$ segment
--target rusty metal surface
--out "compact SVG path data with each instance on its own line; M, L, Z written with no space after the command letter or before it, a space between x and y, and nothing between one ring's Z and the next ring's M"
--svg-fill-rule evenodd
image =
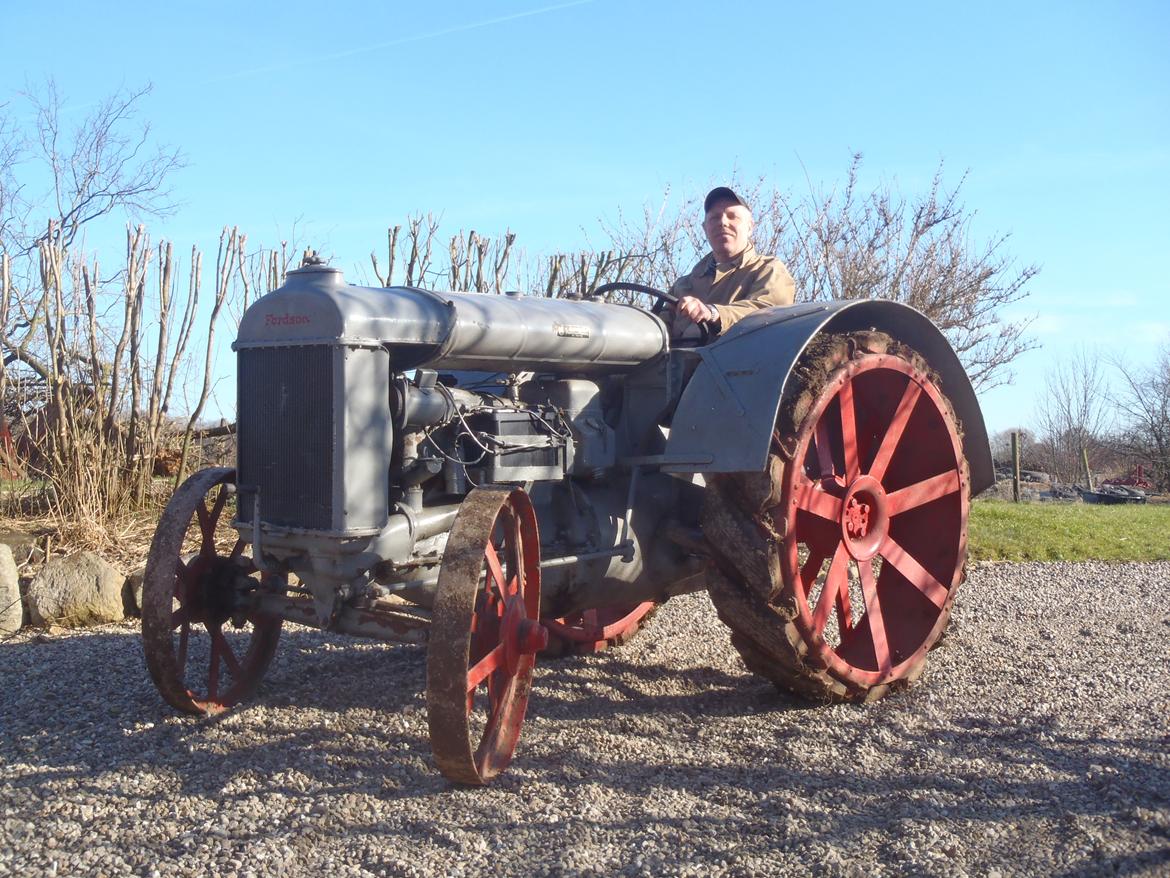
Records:
M430 737L436 763L443 775L457 782L482 786L509 763L523 722L534 662L530 639L539 613L539 545L534 512L525 492L500 485L472 490L460 509L445 550L434 608L427 660L427 700ZM497 644L508 654L507 666L487 677L489 716L482 733L472 731L469 715L475 684L469 682L469 664L486 661L486 655L472 655L474 626L501 622L484 614L485 600L477 603L486 550L490 545L497 521L503 517L506 534L515 544L519 596L523 598L527 627L516 631L513 639L526 641L508 648L508 634L500 633Z
M425 643L431 619L428 611L400 606L386 606L377 604L367 608L341 607L334 622L328 629L333 632L368 639L415 644ZM316 606L311 599L290 597L274 594L260 597L257 607L264 613L311 627L320 628Z
M219 713L252 693L275 653L282 620L253 613L210 613L206 597L193 591L213 585L221 591L232 588L237 579L255 571L239 542L228 556L219 553L214 543L215 528L223 512L227 486L233 483L234 471L229 468L210 468L194 474L177 490L161 516L148 556L143 585L142 630L144 653L148 670L162 697L175 708L186 713ZM252 626L246 651L238 657L222 631L223 622ZM204 630L211 645L205 667L190 648L192 638L201 637ZM192 528L200 535L200 553L184 562L182 548ZM229 670L233 684L219 691L221 664ZM195 678L206 673L203 689ZM210 506L205 502L219 486Z
M546 618L541 621L549 631L549 645L544 654L553 656L594 654L622 644L636 635L650 619L659 604L652 600L638 603L591 609L558 618Z

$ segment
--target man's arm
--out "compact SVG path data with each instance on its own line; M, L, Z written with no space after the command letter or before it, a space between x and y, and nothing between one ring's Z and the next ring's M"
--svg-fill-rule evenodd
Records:
M735 301L729 304L720 304L715 307L718 313L720 332L725 332L729 327L750 314L764 308L793 304L795 296L795 283L787 268L777 259L769 259L752 280L749 289Z

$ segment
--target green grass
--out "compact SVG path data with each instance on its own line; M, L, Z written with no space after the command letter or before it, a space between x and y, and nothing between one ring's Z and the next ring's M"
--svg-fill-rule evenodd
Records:
M1170 559L1170 504L1100 506L1077 503L1016 503L994 500L972 502L969 532L969 556L975 560L1068 560L1145 561Z

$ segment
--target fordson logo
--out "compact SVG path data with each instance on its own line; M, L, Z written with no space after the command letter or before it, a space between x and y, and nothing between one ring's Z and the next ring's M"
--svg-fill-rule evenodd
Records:
M311 323L310 318L306 315L286 313L282 314L265 313L264 326L279 326L302 325Z

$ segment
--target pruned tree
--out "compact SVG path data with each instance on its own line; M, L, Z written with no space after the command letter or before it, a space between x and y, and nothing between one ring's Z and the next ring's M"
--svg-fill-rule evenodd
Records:
M170 243L152 244L143 223L127 223L125 257L109 277L79 247L82 231L99 220L163 215L173 208L166 180L182 164L178 152L151 144L149 126L136 121L137 106L149 89L121 92L105 100L79 122L67 126L57 91L51 81L42 92L24 96L35 111L31 133L14 141L12 119L0 113L0 291L0 391L6 419L18 432L29 475L47 485L45 496L62 521L99 544L113 518L147 500L156 454L174 433L168 407L179 387L196 320L201 259L194 247L185 292L176 282L180 267ZM241 272L232 287L248 297L249 281Z

